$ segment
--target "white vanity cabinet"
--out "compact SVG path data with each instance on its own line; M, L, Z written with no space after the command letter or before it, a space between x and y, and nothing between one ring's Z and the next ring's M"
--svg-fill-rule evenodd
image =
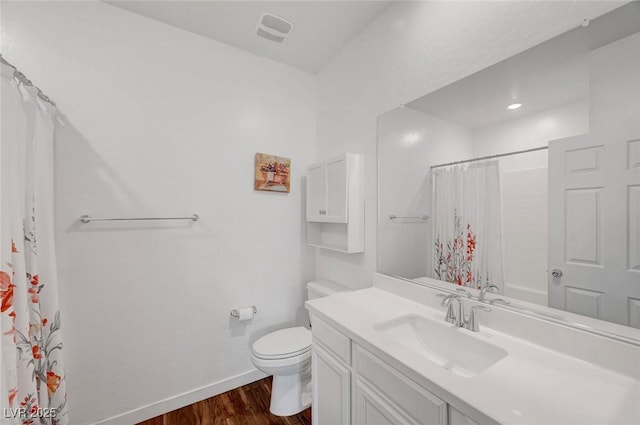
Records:
M313 341L312 346L313 408L312 413L313 425L478 425L441 399L402 373L325 322L314 316L312 320Z
M353 403L354 405L354 424L399 425L407 423L399 412L395 409L382 397L364 381L360 380L355 380Z
M314 387L313 397L313 409L312 413L313 425L331 424L340 425L347 425L351 423L350 419L351 415L350 403L351 387L351 372L348 366L339 361L327 351L317 344L313 347L312 360L312 376L315 381L313 386L322 389L317 392Z
M448 410L449 418L449 425L480 425L479 423L464 415L463 413L449 405L449 412Z
M307 171L306 218L308 225L308 245L349 253L364 252L364 163L362 155L346 153L309 166Z
M393 424L400 425L408 424L415 425L447 425L447 403L411 380L368 351L354 343L353 367L354 397L353 396L354 411L353 416L354 424L363 425ZM378 422L383 416L386 421Z
M312 362L313 400L312 421L313 425L351 425L351 340L341 333L317 318L312 317Z

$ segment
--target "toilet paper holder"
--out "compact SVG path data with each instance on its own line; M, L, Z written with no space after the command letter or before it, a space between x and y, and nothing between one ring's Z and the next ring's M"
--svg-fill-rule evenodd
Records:
M238 317L239 319L240 315L238 309L232 309L230 312L230 316L237 319ZM252 310L254 315L257 314L257 310L256 306L251 306Z

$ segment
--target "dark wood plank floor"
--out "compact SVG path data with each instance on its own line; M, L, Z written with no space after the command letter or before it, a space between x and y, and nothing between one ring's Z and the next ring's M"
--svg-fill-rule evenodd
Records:
M297 415L288 417L280 417L272 415L269 411L271 384L271 376L264 379L182 408L143 422L137 425L311 425L311 408L306 410Z

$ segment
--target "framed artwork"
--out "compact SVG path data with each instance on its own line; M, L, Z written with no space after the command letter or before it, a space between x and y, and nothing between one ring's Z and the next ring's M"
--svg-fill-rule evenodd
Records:
M290 193L290 175L291 159L262 153L256 153L255 158L255 168L254 189L258 190L282 192Z

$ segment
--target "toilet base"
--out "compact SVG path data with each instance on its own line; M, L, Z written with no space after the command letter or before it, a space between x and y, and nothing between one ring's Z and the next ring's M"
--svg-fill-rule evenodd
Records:
M270 408L270 412L277 416L291 416L299 413L311 406L312 396L311 373L306 371L302 373L290 375L274 375L272 384Z

